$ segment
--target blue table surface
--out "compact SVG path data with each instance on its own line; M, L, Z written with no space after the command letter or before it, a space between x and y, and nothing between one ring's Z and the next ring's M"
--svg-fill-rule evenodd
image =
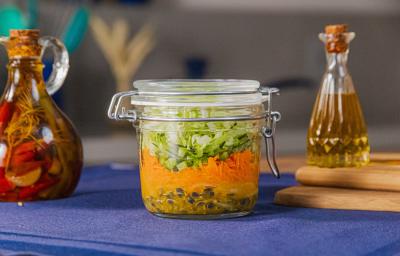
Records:
M379 212L328 210L284 207L272 204L273 195L277 190L295 184L293 175L285 175L278 181L270 175L262 174L260 180L260 197L252 215L234 219L203 221L164 219L156 217L147 212L141 202L138 170L114 169L109 166L86 167L74 196L67 199L27 203L23 208L14 203L0 203L0 253L8 255L30 252L34 255L295 255L366 255L370 254L391 255L400 252L400 214Z

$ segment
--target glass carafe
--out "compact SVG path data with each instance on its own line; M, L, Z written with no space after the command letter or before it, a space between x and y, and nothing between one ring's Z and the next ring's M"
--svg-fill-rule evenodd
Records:
M49 94L55 93L62 85L69 67L68 54L61 42L52 37L45 37L39 38L39 30L10 30L10 38L4 37L0 38L1 43L6 47L9 59L8 68L8 81L0 101L0 201L27 201L59 198L69 196L74 190L79 180L82 164L82 147L80 139L73 126L68 119L55 104ZM54 56L53 72L46 85L43 81L41 56L46 47L52 49Z
M327 60L326 70L322 80L322 84L315 103L308 132L307 143L307 156L308 164L323 167L357 167L365 165L369 162L369 155L370 149L368 139L367 130L358 97L354 88L352 80L347 68L347 60L349 49L349 43L355 37L355 33L347 32L347 25L330 25L325 27L325 33L321 33L319 37L325 44Z

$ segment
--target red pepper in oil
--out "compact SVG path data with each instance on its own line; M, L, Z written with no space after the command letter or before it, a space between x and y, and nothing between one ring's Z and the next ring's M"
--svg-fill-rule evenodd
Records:
M58 182L58 180L56 179L50 179L46 178L39 181L33 185L28 187L25 187L20 190L18 198L21 200L24 200L31 197L36 195L40 192L47 189Z
M11 118L12 114L12 103L6 101L2 101L4 102L0 105L0 134L3 133L4 130Z
M2 41L6 46L9 58L8 69L8 81L0 101L0 201L27 201L60 198L68 196L73 192L78 182L82 165L82 148L80 139L71 123L57 107L47 92L42 73L43 67L40 57L42 50L42 46L39 42L39 32L35 30L11 30L9 41ZM55 50L68 54L62 48ZM55 54L55 62L60 54ZM58 42L56 48L60 46L62 42ZM58 72L56 67L52 72ZM53 44L49 40L48 45ZM66 73L65 68L62 72ZM53 81L53 85L57 82Z

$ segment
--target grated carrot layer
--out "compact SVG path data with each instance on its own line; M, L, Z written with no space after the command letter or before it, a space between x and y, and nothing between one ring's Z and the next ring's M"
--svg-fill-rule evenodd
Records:
M146 148L141 151L140 159L141 168L140 172L142 185L142 190L147 191L155 188L172 187L191 188L193 189L197 186L215 186L237 184L253 184L257 187L259 172L259 158L255 154L248 150L240 152L234 153L228 158L223 161L215 157L210 157L207 162L200 167L195 168L189 167L177 172L170 171L161 165L156 157L151 155L150 151Z

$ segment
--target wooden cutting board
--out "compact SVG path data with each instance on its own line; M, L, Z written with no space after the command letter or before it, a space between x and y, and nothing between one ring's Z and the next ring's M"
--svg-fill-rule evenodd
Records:
M373 190L400 191L400 165L396 165L379 163L374 163L370 165L360 168L321 168L310 166L305 166L298 169L296 173L296 179L300 184L310 186L339 187L345 188Z
M278 191L275 195L274 203L281 205L290 206L312 208L345 209L343 210L360 210L381 211L400 212L400 193L398 192L379 191L363 190L347 189L323 187L301 186L294 186Z
M371 155L371 163L367 166L359 168L322 168L311 166L303 166L296 171L296 180L303 185L314 186L337 187L357 189L377 190L396 191L400 191L400 155L395 153L380 153Z
M296 180L303 185L291 187L278 191L275 196L275 203L288 206L319 208L384 211L400 212L400 158L399 154L373 154L371 164L365 167L359 168L321 168L309 166L305 166L298 169L296 173Z

